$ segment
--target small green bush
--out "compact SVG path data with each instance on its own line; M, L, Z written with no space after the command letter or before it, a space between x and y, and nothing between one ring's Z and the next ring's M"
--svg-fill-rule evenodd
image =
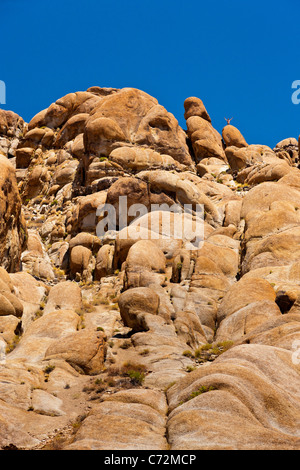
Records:
M191 393L191 394L187 401L188 401L200 395L211 391L216 390L216 388L212 386L209 387L203 386L196 391Z
M55 365L49 365L44 369L44 373L48 375L49 374L55 369Z
M183 352L183 356L188 357L194 357L194 355L190 350L186 350Z

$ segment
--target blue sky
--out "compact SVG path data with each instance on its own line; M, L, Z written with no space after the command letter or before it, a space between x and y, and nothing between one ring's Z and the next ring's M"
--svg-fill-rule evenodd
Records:
M265 144L272 147L286 137L297 137L300 133L300 106L292 103L292 83L300 78L300 33L299 22L300 0L271 1L225 0L204 1L198 0L109 0L51 0L0 0L1 20L1 42L0 77L6 84L6 104L0 107L15 111L28 121L38 112L69 92L85 90L90 86L125 87L139 88L152 95L177 118L181 126L185 128L183 103L188 96L196 96L202 99L212 119L214 127L221 132L225 124L224 117L233 118L232 124L239 128L249 143Z

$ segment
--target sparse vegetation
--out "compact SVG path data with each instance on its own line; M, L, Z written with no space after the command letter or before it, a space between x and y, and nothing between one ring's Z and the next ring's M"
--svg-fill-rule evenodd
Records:
M132 384L137 385L142 385L143 382L145 378L146 367L144 366L145 365L132 363L128 362L130 363L125 363L122 369L122 374L129 377L131 380Z
M20 336L19 335L15 335L12 341L7 345L6 350L6 354L8 354L14 350L18 344L20 340Z
M188 357L194 357L194 354L189 350L187 350L183 352L183 356Z
M191 393L191 394L187 400L188 401L192 399L197 397L198 396L208 392L216 390L217 389L213 386L208 386L210 387L205 386L201 386L197 391Z
M165 393L176 384L176 381L174 381L172 382L166 386L166 387L164 391L165 391Z
M186 368L186 371L190 373L191 372L195 370L196 368L197 367L189 366Z
M42 371L47 375L48 375L55 369L55 365L48 364L50 365L46 366L44 370Z
M202 346L195 351L195 357L199 362L211 361L215 359L222 354L232 347L235 343L231 341L225 341L223 342L219 342L214 344L208 343Z
M130 348L132 345L133 344L129 341L124 341L120 346L120 348L125 350Z
M128 377L133 385L142 385L146 375L146 369L145 365L136 363L126 362L120 367L111 367L108 372L108 376L115 376Z
M144 349L144 350L140 352L141 357L142 356L146 356L149 355L150 352L149 349Z

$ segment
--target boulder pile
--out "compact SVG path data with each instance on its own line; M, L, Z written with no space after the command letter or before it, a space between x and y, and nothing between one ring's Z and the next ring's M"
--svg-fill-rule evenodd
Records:
M238 128L229 123L222 129L216 130L202 100L196 97L188 97L183 104L186 130L180 127L176 118L147 93L133 88L115 89L94 86L83 92L70 93L40 112L28 123L12 111L0 111L0 449L67 450L300 450L300 198L299 141L297 137L287 137L272 149L262 143L248 143Z

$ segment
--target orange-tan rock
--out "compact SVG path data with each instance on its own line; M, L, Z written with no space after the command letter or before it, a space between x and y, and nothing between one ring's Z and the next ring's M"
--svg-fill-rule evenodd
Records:
M152 96L135 88L120 89L93 86L86 90L67 94L40 112L27 125L16 113L0 110L0 449L150 451L243 450L299 450L300 397L299 392L300 337L299 198L300 194L299 139L291 137L281 140L273 149L264 144L247 142L239 130L230 124L219 130L215 128L202 100L196 96L185 99L182 110L186 123L186 131L179 126L177 119ZM127 197L127 206L123 211L121 197ZM202 220L195 233L195 220Z

